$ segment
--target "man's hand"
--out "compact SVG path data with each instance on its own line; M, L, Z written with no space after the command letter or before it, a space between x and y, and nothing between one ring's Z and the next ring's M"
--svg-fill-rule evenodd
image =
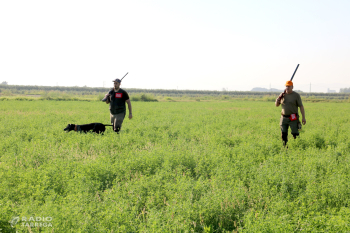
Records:
M283 90L285 91L281 93L278 97L279 101L283 98L286 93L286 90Z
M304 118L302 118L302 122L304 126L306 123L306 119Z
M281 93L278 97L277 99L281 100L284 96L284 93Z
M275 106L278 107L280 106L280 99L278 97L275 102Z
M105 101L107 104L110 103L110 95L108 92L103 99L102 101Z
M280 105L281 101L281 100L284 96L286 92L286 90L283 90L285 91L281 93L278 97L275 102L275 106L278 107Z
M132 115L133 114L129 113L129 119L132 119Z

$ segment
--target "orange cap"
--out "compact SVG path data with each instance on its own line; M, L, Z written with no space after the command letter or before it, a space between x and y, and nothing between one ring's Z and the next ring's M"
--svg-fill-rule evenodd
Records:
M293 86L293 82L291 81L287 81L285 85L286 86Z

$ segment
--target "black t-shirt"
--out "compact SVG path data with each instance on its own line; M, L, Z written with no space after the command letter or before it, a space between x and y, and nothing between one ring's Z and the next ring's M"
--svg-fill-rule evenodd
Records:
M129 97L128 93L124 90L120 88L116 93L114 89L113 89L109 92L110 96L110 112L113 114L117 114L121 113L126 112L126 110L125 101L129 99Z

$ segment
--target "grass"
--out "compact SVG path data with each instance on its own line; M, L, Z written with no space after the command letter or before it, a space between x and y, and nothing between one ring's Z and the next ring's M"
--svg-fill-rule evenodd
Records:
M343 232L349 231L350 212L349 208L350 196L349 179L350 123L345 111L349 108L349 103L305 103L307 124L303 128L300 137L295 141L289 134L288 150L284 149L280 137L279 125L280 108L276 108L272 102L255 101L205 102L132 102L134 119L125 119L121 134L117 135L108 127L105 135L64 133L63 128L69 123L83 124L95 122L109 123L108 105L94 101L23 101L9 100L0 102L0 139L0 227L5 232L231 232L271 232L320 231ZM20 221L12 227L9 221L18 216ZM41 221L34 221L41 216Z

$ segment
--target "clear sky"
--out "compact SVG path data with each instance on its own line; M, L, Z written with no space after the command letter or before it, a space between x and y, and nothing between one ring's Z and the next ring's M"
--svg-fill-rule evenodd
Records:
M270 0L147 0L112 1L70 0L53 1L49 0L13 0L0 2L0 82L5 81L14 85L74 86L111 87L113 79L122 77L125 73L129 72L121 84L125 88L213 90L233 90L248 91L255 87L283 89L284 82L290 79L297 64L301 64L294 79L294 88L308 92L311 88L311 92L327 92L327 87L338 92L339 88L350 87L350 5L350 0L296 0L292 1Z

